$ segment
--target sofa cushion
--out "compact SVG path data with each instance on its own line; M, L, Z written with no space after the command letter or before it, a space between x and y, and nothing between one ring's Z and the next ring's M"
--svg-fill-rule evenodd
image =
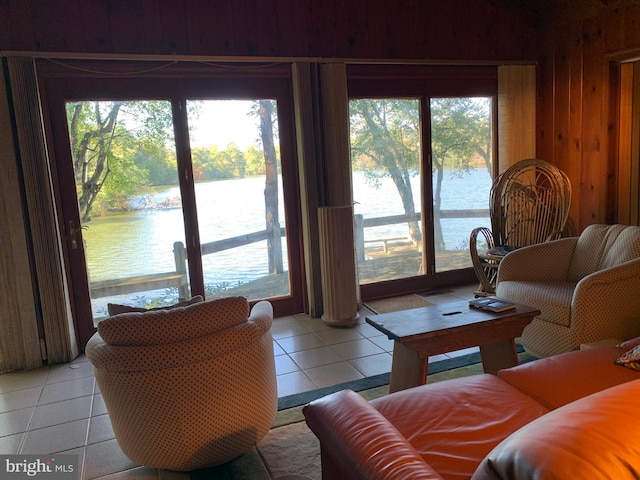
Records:
M143 312L158 310L169 310L174 308L186 306L204 301L203 296L197 295L188 300L184 300L172 305L160 307L149 308L135 307L127 305L111 303L107 303L107 307L109 316L113 316L124 313Z
M407 440L433 469L446 479L460 479L469 477L492 448L517 429L548 411L545 407L500 379L491 374L482 374L423 385L381 397L370 402Z
M624 383L640 379L640 372L614 365L614 361L627 350L622 346L612 346L569 352L529 362L513 367L499 371L498 376L519 390L535 399L543 405L550 409L555 409L596 392Z
M603 479L629 480L640 478L640 424L637 420L637 399L640 395L640 381L636 380L588 396L557 409L535 420L508 437L489 453L472 476L472 480L503 479L517 480L532 479L585 479L594 480Z
M245 297L229 297L222 299L207 301L168 310L156 310L145 312L136 312L119 314L101 321L98 325L98 333L107 344L123 346L142 345L158 345L178 342L210 334L236 325L247 320L249 313L249 305Z
M569 326L571 318L571 303L573 294L576 284L572 282L542 282L512 281L508 280L500 282L499 287L499 296L508 299L513 302L519 303L539 309L541 313L540 317L552 323L565 326Z

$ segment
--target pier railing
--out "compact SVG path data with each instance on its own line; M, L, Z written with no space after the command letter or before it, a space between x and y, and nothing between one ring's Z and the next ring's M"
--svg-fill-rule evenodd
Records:
M183 242L178 241L173 244L175 271L153 274L117 278L90 282L91 298L96 298L168 288L177 288L181 299L190 297L187 270L187 259L186 250ZM201 244L201 255L207 255L267 240L268 232L264 230ZM285 236L285 229L281 227L281 236Z
M177 288L180 298L186 298L190 297L187 269L187 258L184 243L179 241L173 244L175 271L153 274L126 277L90 282L91 298L95 299L110 296L134 293L167 288ZM361 214L354 215L354 229L356 258L358 262L365 262L365 244L381 244L386 251L389 245L395 242L410 241L409 236L394 236L365 239L364 232L366 228L407 223L411 220L421 221L421 213L417 213L413 216L397 215L364 219ZM267 240L268 236L267 229L211 242L201 244L201 255L207 255ZM490 215L488 209L470 209L466 210L440 210L439 219L454 218L486 218ZM285 236L285 228L281 228L281 236Z

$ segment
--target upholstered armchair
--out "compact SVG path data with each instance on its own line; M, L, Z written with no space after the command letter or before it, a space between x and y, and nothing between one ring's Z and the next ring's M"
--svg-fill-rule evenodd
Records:
M230 297L167 310L120 314L103 320L86 347L86 355L94 366L96 380L104 399L117 441L125 455L138 464L153 468L188 471L224 463L244 454L260 441L271 427L277 410L277 388L271 329L273 312L271 304L263 301L256 304L251 311L245 297Z
M619 225L592 225L587 227L579 237L571 237L521 248L507 254L501 262L498 270L496 294L500 297L537 308L542 312L524 330L518 342L530 353L541 358L576 349L582 344L608 339L624 340L640 335L640 227Z

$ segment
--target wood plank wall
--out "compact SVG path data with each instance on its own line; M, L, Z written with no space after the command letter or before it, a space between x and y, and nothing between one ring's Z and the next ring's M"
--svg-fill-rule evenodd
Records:
M375 0L218 0L209 2L194 0L70 0L59 2L37 0L6 0L0 3L0 51L68 52L86 55L97 54L179 55L379 59L423 59L464 62L538 60L537 156L556 164L570 175L574 190L571 218L578 232L591 223L616 221L617 167L610 137L616 126L611 114L611 90L609 84L609 56L613 53L640 47L640 5L638 0L557 0L546 2L549 8L532 21L507 2L492 0L471 1Z
M610 82L610 62L622 52L640 48L640 3L634 0L614 0L605 2L598 0L585 0L579 9L572 8L571 2L566 2L563 11L548 12L540 36L538 66L537 156L555 164L566 172L572 180L573 194L571 218L578 232L593 223L612 223L617 221L617 192L619 176L628 174L617 170L617 134L616 101L617 89Z
M483 61L488 60L531 60L535 55L535 30L518 18L517 12L503 10L492 0L456 0L438 1L412 0L214 0L68 0L55 2L42 0L5 0L0 3L0 50L96 53L105 54L322 57L327 58L408 58Z

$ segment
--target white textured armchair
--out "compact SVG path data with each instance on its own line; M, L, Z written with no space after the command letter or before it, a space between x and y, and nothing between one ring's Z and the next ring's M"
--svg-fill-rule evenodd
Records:
M640 227L620 225L591 225L586 228L580 236L562 239L521 248L506 255L498 270L496 296L537 308L542 312L524 330L519 342L530 353L540 358L576 349L582 344L613 338L623 340L640 335Z
M104 399L117 441L125 455L138 464L153 468L186 471L224 463L248 451L263 438L272 425L277 409L277 388L271 329L273 311L270 302L258 302L249 313L249 305L244 297L230 297L167 310L120 314L102 321L86 348L86 355L94 366L96 380Z

